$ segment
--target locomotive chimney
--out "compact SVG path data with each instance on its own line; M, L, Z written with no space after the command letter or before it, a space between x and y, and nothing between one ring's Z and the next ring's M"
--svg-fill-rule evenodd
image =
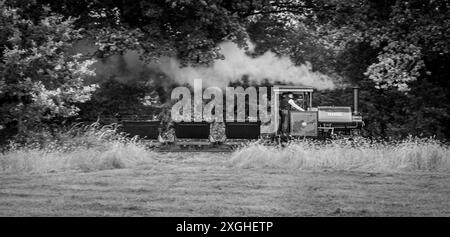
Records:
M353 87L353 113L354 115L358 115L359 111L359 87Z

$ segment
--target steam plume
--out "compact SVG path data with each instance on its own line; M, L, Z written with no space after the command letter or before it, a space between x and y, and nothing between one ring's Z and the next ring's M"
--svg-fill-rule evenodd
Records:
M298 66L293 63L289 57L279 57L270 51L258 57L254 58L246 54L244 50L239 48L236 44L229 42L220 43L221 53L225 56L225 60L216 60L212 67L181 67L179 61L173 58L164 58L156 65L158 69L171 78L180 83L188 83L192 84L194 79L202 79L205 86L216 86L223 87L227 86L229 82L239 80L246 74L251 81L261 82L266 79L273 83L277 81L288 83L293 83L297 85L310 86L319 89L330 89L334 88L333 80L329 77L318 72L313 72L309 63Z
M174 58L161 58L158 63L145 64L139 60L139 56L137 52L128 52L124 55L120 56L114 56L100 62L96 66L97 75L115 75L117 80L124 81L132 81L137 79L138 76L141 81L147 75L147 80L154 80L156 84L166 85L170 82L165 81L159 76L154 76L161 73L165 75L175 82L182 84L186 83L193 84L194 79L203 79L203 86L212 86L225 87L231 82L239 80L244 76L248 76L251 81L260 82L267 80L272 83L280 82L291 83L298 85L309 86L319 89L333 89L335 85L332 78L318 72L313 72L310 62L299 66L294 64L288 56L279 57L270 51L262 55L254 58L246 54L245 50L240 48L235 44L231 42L224 42L219 45L221 49L221 53L225 56L225 60L216 60L212 66L208 67L191 67L193 66L182 67L178 60ZM249 43L250 49L254 46Z

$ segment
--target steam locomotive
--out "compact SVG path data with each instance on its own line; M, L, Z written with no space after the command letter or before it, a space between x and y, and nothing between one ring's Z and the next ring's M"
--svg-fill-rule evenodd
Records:
M268 140L279 143L284 140L304 138L332 138L338 135L349 136L358 136L364 124L363 119L358 109L359 99L359 88L353 88L353 111L351 106L321 106L313 107L312 100L314 89L310 87L278 85L272 86L272 114L271 121L267 123L244 121L246 122L224 122L224 127L225 139L219 141L211 135L212 123L204 122L183 122L175 123L174 130L175 130L174 139L170 141L162 139L160 132L161 121L157 120L126 120L122 121L123 131L130 136L137 136L152 141L155 146L163 150L182 150L215 149L221 150L224 148L231 149L243 141ZM291 93L297 97L302 98L300 106L306 111L289 111L289 130L288 134L281 132L280 127L281 116L278 112L280 108L281 97L287 93Z

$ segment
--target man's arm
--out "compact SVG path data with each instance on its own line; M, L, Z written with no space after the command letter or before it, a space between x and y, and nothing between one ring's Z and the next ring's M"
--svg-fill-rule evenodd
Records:
M306 111L304 109L299 106L291 99L287 102L291 105L291 106L300 111Z

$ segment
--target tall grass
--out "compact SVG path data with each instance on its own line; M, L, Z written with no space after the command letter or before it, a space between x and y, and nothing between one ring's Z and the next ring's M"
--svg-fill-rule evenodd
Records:
M125 137L124 134L117 132L118 125L101 126L97 123L88 126L76 125L65 131L60 131L51 138L49 138L44 142L37 142L24 144L20 144L11 143L7 151L0 155L0 172L39 172L37 173L73 170L90 171L121 168L137 165L141 163L150 161L154 153L146 149L144 144L138 140Z
M245 147L236 152L232 157L230 161L231 165L243 168L272 168L295 169L326 169L376 171L383 172L388 171L450 171L450 150L448 146L432 139L426 139L410 138L402 141L386 143L382 142L374 142L364 139L360 139L356 141L338 140L327 143L320 143L309 141L300 141L292 142L283 147L274 147L256 143Z
M389 171L450 171L450 147L432 139L424 139L410 138L405 140L396 142L375 142L364 139L359 139L355 141L337 140L326 143L307 140L291 142L284 147L267 146L260 143L250 144L233 153L228 161L231 166L245 168L270 168L295 169L328 169L378 171L382 172ZM64 131L60 131L49 138L23 145L12 143L6 151L0 154L0 173L10 172L14 173L21 172L52 172L72 170L91 171L130 167L145 163L153 162L160 157L157 153L147 149L144 143L136 139L128 138L117 131L118 125L103 126L96 123L89 126L78 125Z

